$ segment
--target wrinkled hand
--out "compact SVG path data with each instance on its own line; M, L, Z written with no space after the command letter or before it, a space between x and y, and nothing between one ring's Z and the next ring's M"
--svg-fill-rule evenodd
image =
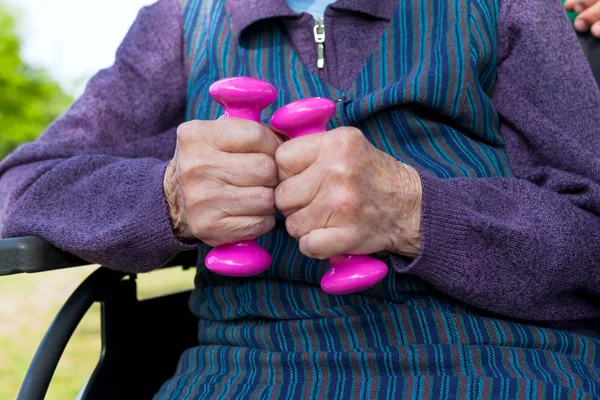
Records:
M413 257L419 254L420 247L421 181L415 170L373 147L357 128L343 127L325 133L299 137L283 143L277 150L275 155L280 182L275 191L276 206L286 217L286 227L289 234L299 240L300 251L308 257L324 259L339 253L367 254L385 250Z
M566 0L564 6L567 11L574 11L578 14L574 22L574 26L577 31L582 32L590 30L594 36L600 38L600 0Z
M177 145L174 157L168 165L163 182L164 190L174 231L178 238L185 240L197 238L212 246L255 238L271 230L275 224L274 190L278 182L274 154L282 140L269 127L250 121L238 119L221 119L214 121L191 121L180 125L177 131Z

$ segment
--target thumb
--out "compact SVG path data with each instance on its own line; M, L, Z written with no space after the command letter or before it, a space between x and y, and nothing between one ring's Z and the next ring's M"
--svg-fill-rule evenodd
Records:
M322 259L326 259L338 254L347 253L352 249L356 247L356 241L359 236L345 228L340 228L332 227L328 228L316 229L301 237L299 241L299 248L301 253L310 258Z
M275 154L275 159L278 167L279 177L280 181L284 181L291 177L299 174L312 165L318 158L323 148L323 134L314 134L291 139L280 145Z

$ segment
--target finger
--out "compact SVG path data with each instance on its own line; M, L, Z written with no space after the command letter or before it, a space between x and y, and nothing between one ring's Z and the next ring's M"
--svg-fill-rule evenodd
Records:
M573 24L574 28L579 32L584 32L588 30L589 28L589 26L587 22L583 19L578 17L579 18L576 18Z
M204 239L204 242L211 246L215 246L245 240L250 240L267 233L273 229L275 225L275 216L269 216L261 217L257 216L236 216L226 218L220 221L218 229L213 230L213 234Z
M320 229L324 227L329 214L325 215L313 206L308 206L297 211L288 216L285 221L287 231L290 236L298 240L313 230Z
M340 228L323 228L310 231L309 233L301 237L299 241L299 248L301 253L310 258L322 259L326 259L338 254L347 253L351 253L356 246L357 235L348 229Z
M275 190L275 202L276 206L286 217L300 209L309 205L320 191L321 185L320 172L315 168L310 167L302 173L291 177L279 184Z
M592 26L591 31L592 35L596 37L596 38L600 38L600 22L597 22L593 25Z
M574 26L577 31L582 32L587 31L592 25L600 20L600 2L599 2L586 9L580 13L577 17L574 22Z
M283 143L277 150L275 154L275 158L278 168L279 180L284 181L292 176L299 174L306 169L316 161L323 147L323 140L324 134L314 134L292 139Z
M194 121L181 125L177 135L185 134L194 137L201 137L218 149L225 152L238 153L264 153L274 157L275 152L282 140L266 125L249 120L230 118L222 118L215 121Z
M219 193L210 193L210 190L205 193L207 198L211 198L214 205L212 208L228 216L263 216L274 215L276 211L274 204L274 190L270 188L260 187L255 187L241 188L231 186L227 188L222 188L214 189Z
M268 125L263 124L264 128L265 127L273 133L276 140L277 140L278 144L279 145L280 145L285 142L288 138L272 130L270 126Z
M275 153L281 142L281 138L265 124L260 124L253 121L238 119L224 119L220 122L231 125L225 132L222 144L221 150L236 153L263 153L274 157Z
M566 0L563 5L565 9L565 10L569 11L573 11L576 0Z
M564 3L566 7L568 3L570 7L572 3L572 10L578 13L580 13L584 10L592 6L598 2L600 0L568 0Z
M209 159L201 159L197 160L197 166L198 170L231 185L239 187L249 187L262 186L274 188L278 185L278 177L277 166L273 157L262 153L221 153Z
M576 11L574 12L579 13L581 12L590 5L589 3L593 4L596 0L589 1L583 0L566 0L564 4L563 5L566 11Z

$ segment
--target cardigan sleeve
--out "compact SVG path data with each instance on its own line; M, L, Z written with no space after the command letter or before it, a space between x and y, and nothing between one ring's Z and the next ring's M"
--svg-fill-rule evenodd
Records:
M393 256L397 271L415 275L433 284L442 291L467 303L492 312L520 319L543 321L563 321L600 317L600 94L574 33L558 0L505 0L502 4L498 29L498 58L497 81L491 97L501 119L501 131L514 178L465 178L439 179L423 174L422 250L414 261Z
M92 78L83 94L64 115L57 119L37 141L22 146L0 164L0 227L3 238L36 234L58 247L93 263L100 263L109 267L133 271L145 271L161 266L180 251L195 247L177 240L173 234L162 186L164 171L176 145L176 127L184 121L187 82L183 48L182 18L179 5L173 0L161 0L153 5L143 8L117 52L114 65Z

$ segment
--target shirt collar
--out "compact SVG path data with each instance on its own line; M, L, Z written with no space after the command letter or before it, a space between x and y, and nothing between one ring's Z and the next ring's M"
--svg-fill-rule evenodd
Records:
M256 22L267 19L281 17L299 17L301 14L296 13L290 9L285 0L227 0L226 5L228 11L230 15L235 33L238 38L242 36L245 30ZM338 10L346 10L358 12L379 19L390 20L398 5L398 0L339 0L331 4L331 8Z
M231 17L234 32L239 39L246 29L255 23L262 20L278 17L297 17L300 15L290 9L285 0L226 0L226 7Z
M340 10L348 10L362 13L375 18L386 20L390 20L398 7L398 0L339 0L330 5L332 8Z

